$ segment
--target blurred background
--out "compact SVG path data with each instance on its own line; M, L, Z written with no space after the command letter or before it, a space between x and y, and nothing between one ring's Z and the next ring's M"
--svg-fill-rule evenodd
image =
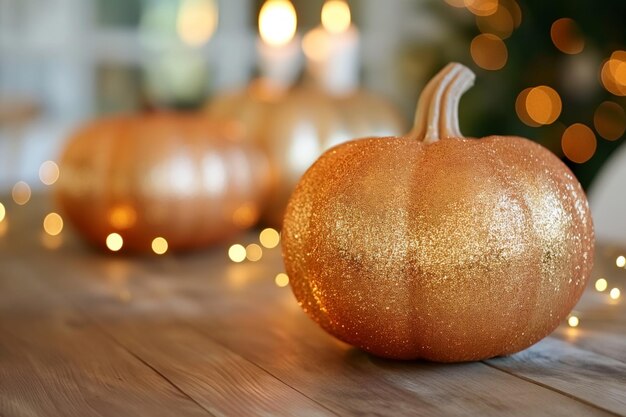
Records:
M351 31L341 26L346 13L325 22L325 28L336 35L332 42L342 46L332 59L340 63L332 71L349 75L337 76L341 85L356 83L394 104L405 119L410 121L420 89L431 76L450 60L470 66L477 74L476 86L463 97L460 112L464 135L478 137L495 134L524 136L541 143L562 158L590 193L596 222L615 241L626 231L626 173L626 154L619 156L625 130L626 62L626 3L620 0L590 1L542 0L348 0ZM140 112L161 108L200 109L222 93L244 88L274 61L293 60L285 79L296 84L317 53L314 44L306 39L320 24L323 0L292 0L297 20L290 48L283 46L270 51L272 29L291 19L279 14L268 26L264 38L259 37L259 16L262 0L0 0L0 190L7 193L18 183L37 190L54 181L54 165L70 133L87 120L106 114Z

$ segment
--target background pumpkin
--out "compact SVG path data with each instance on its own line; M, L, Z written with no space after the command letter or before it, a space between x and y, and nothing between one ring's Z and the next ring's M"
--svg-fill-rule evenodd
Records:
M162 237L166 239L171 249L187 249L201 247L224 239L254 224L258 218L260 205L268 186L269 170L267 161L262 153L249 144L242 143L237 129L232 125L208 121L205 116L164 113L159 114L113 117L94 121L83 127L71 137L60 160L60 176L57 191L58 202L67 217L84 237L98 246L103 246L109 233L119 233L124 241L124 249L149 252L153 238Z
M245 128L247 137L262 148L269 157L272 171L272 189L262 215L263 220L268 224L280 227L289 196L303 173L326 149L356 137L399 134L404 131L405 123L398 111L389 102L359 89L344 95L332 95L310 84L290 89L273 88L262 80L258 80L245 90L216 97L207 107L208 114L213 118L238 120Z

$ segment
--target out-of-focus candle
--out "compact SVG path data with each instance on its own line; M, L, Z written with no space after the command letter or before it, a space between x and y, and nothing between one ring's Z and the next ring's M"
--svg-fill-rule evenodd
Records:
M297 17L295 9L291 2L287 0L267 0L262 7L259 16L259 31L260 35L257 46L260 57L260 67L261 75L275 87L280 88L285 88L292 84L299 72L301 61L300 40L296 33L297 25Z
M357 88L359 80L359 34L356 28L351 23L351 13L347 2L343 0L329 0L324 3L321 15L322 25L310 31L303 40L303 47L307 62L307 67L312 76L328 91L335 94L346 94Z

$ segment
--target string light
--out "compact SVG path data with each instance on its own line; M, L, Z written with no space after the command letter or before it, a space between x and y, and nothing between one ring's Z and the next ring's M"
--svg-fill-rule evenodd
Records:
M239 244L235 244L230 247L228 251L228 255L231 261L238 263L243 262L246 258L246 249L243 245Z
M275 280L275 284L279 287L286 287L289 283L289 279L287 274L283 273L280 273L276 275Z
M43 224L44 229L47 234L51 236L56 236L60 234L63 229L63 221L62 217L58 214L54 212L47 214L44 219Z
M121 235L117 233L112 233L107 236L106 241L106 245L108 249L114 252L116 252L120 250L123 246L123 239Z
M346 31L350 27L351 21L351 14L349 6L345 0L327 0L322 7L321 18L323 27L331 33L341 33Z
M584 38L583 38L578 26L574 20L569 18L562 18L557 20L552 24L550 33L552 41L556 48L562 52L568 54L577 54L583 51L585 44Z
M20 181L15 184L12 190L12 197L16 204L23 205L27 204L31 197L31 189L29 185L24 181Z
M155 237L151 243L151 247L154 253L158 255L162 255L166 253L168 249L168 243L166 239L162 237Z
M2 221L4 220L6 215L6 211L5 207L1 202L0 205L0 222L4 222Z
M562 108L562 103L559 94L553 89L547 86L538 86L527 92L525 99L525 113L535 123L539 125L545 125L553 123L560 115Z
M602 292L606 290L608 286L608 283L606 279L602 278L599 278L595 283L595 288L598 292Z
M626 257L625 257L622 255L621 255L617 257L615 262L617 267L623 268L622 267L626 266Z
M275 248L280 242L280 236L279 232L272 228L266 228L260 232L259 239L262 246L269 249Z
M616 300L620 298L621 293L620 289L616 288L614 288L610 290L609 295L611 299Z
M42 183L46 185L52 185L58 180L60 172L57 164L53 161L48 160L42 163L39 169L39 177Z
M574 315L570 315L572 316L569 316L567 321L569 326L573 328L578 327L580 321L578 317Z
M262 248L258 245L253 243L248 245L245 250L246 252L246 257L249 261L254 262L259 261L262 257L262 252L263 254Z

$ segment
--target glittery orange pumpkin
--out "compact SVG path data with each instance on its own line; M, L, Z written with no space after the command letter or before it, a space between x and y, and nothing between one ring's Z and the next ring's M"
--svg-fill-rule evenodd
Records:
M458 129L457 107L460 95L473 84L474 73L459 64L450 64L427 85L419 101L415 128L406 136L355 140L328 150L305 174L288 203L283 230L283 255L293 291L303 309L328 332L348 343L383 357L406 359L420 358L445 362L478 360L521 351L546 336L565 318L580 297L592 267L594 237L591 218L583 190L568 168L554 155L536 143L517 137L492 136L481 139L464 139Z
M403 131L405 124L395 107L381 98L360 90L341 96L335 96L310 86L301 86L290 89L279 89L272 87L261 79L251 84L247 90L219 96L208 105L207 110L212 117L238 120L245 128L249 139L260 147L267 155L271 165L273 179L269 197L262 213L262 221L277 228L281 226L287 202L301 176L326 149L353 138L369 135L396 134Z
M260 207L269 183L269 165L264 155L258 150L242 142L240 135L232 125L211 122L203 115L164 113L158 114L112 117L94 121L83 127L70 138L60 162L61 172L57 190L58 201L65 215L83 236L98 246L104 246L109 233L118 233L123 239L123 250L146 252L151 250L151 241L157 237L165 238L172 250L197 248L225 239L255 223L260 213Z

